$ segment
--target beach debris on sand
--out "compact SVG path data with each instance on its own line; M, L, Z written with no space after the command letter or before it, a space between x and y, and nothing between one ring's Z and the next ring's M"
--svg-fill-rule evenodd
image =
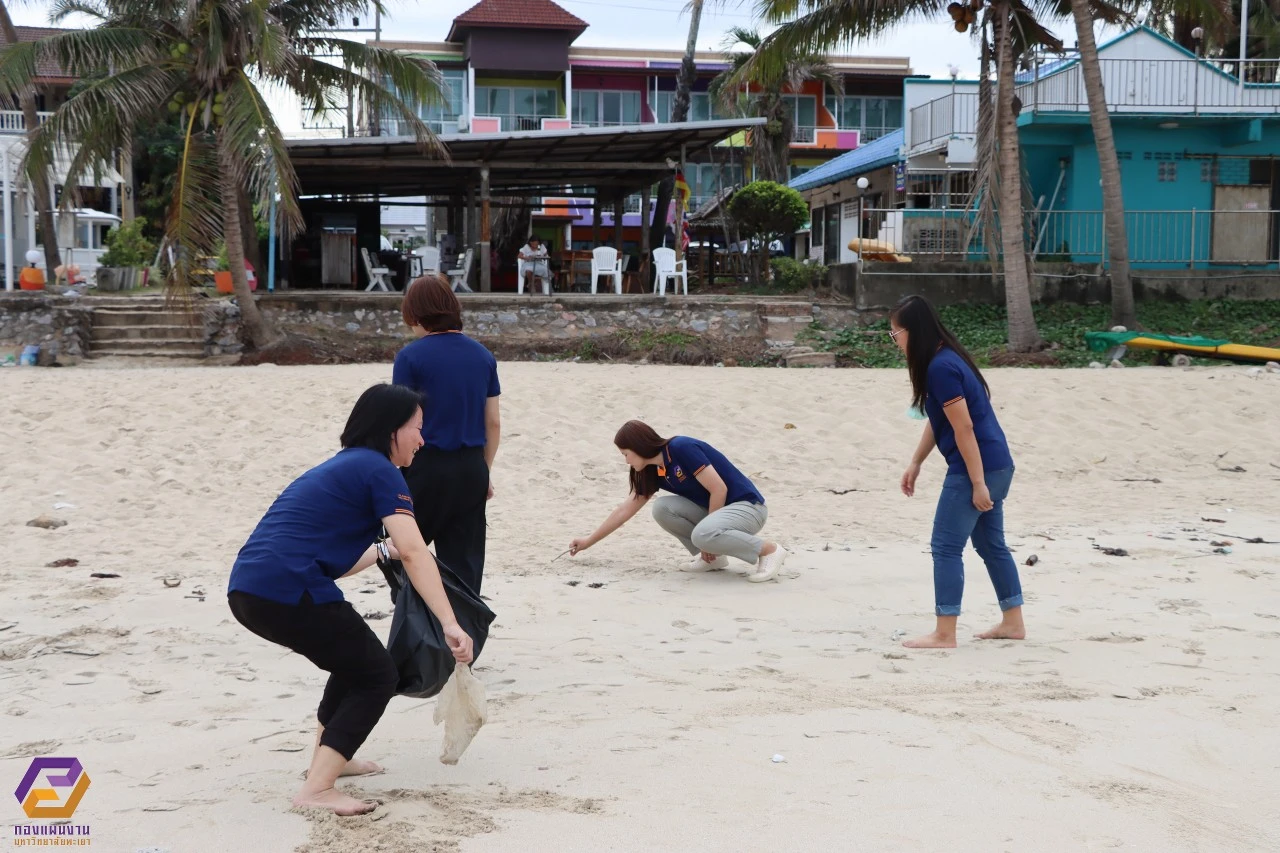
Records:
M60 558L46 564L47 567L55 568L66 567L74 567L79 565L79 560L74 558Z
M26 522L26 526L51 530L66 526L68 522L62 519L56 518L46 515L42 515Z

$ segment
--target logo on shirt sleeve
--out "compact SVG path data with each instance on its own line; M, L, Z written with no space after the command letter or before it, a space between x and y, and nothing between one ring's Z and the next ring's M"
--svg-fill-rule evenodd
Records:
M673 471L675 477L677 481L682 482L687 478L683 470L680 465L675 465Z
M400 500L412 505L413 503L411 496L403 494L398 494L397 497Z

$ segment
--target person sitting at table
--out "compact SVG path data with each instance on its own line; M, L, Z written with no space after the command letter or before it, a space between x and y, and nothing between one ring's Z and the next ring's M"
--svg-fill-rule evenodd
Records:
M528 292L534 293L534 278L549 286L551 281L548 263L548 250L542 244L541 238L536 235L531 235L526 244L519 251L519 259L524 262L523 273L525 287Z

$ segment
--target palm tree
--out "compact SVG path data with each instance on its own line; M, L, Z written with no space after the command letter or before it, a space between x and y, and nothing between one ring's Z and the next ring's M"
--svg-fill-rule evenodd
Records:
M994 26L998 75L995 143L998 147L1000 228L1004 257L1006 303L1009 316L1009 350L1031 351L1042 345L1032 310L1022 202L1022 183L1014 101L1014 60L1034 44L1061 51L1061 41L1037 21L1036 11L1021 0L968 0L964 5L951 0L761 0L758 9L767 22L778 25L748 62L752 74L776 74L792 55L823 52L861 39L874 38L895 27L923 19L933 21L949 18L960 33L976 27L980 10Z
M687 121L691 98L692 88L696 75L696 46L703 8L705 0L690 0L687 10L691 13L686 47L677 79L677 87L673 98L670 122L677 123ZM666 218L674 190L674 176L668 175L659 183L650 232L650 246L662 246L667 222Z
M715 78L710 86L710 95L725 112L737 112L767 118L766 126L751 131L750 138L756 178L785 184L789 179L790 148L794 132L794 120L784 95L798 92L805 81L818 80L838 94L843 93L843 77L818 53L793 54L771 77L748 73L750 57L763 43L763 37L754 29L735 27L727 31L723 45L726 51L740 44L750 47L752 51L727 53L730 67Z
M443 82L430 62L381 48L317 34L327 28L330 20L364 12L366 0L57 0L51 16L55 21L77 12L99 20L95 29L69 32L10 49L0 60L0 89L19 89L31 79L38 58L56 58L68 71L84 75L109 67L115 73L95 80L61 106L36 135L26 161L31 169L46 168L58 150L72 154L67 183L110 161L139 124L169 112L181 118L181 150L165 225L165 237L177 255L167 283L170 293L185 294L196 257L213 255L224 241L244 330L252 347L264 347L279 338L258 309L248 286L238 192L243 187L255 201L264 202L275 192L286 232L300 229L299 188L282 133L271 112L264 89L289 90L308 111L327 112L344 107L350 92L368 115L392 115L409 127L425 152L439 143L418 116L420 106L439 100ZM340 65L323 61L337 55Z
M1077 35L1080 67L1087 99L1094 140L1099 162L1103 201L1104 223L1111 292L1111 324L1133 328L1136 323L1135 303L1129 263L1127 229L1125 221L1120 168L1108 110L1102 72L1094 32L1094 19L1101 18L1114 24L1129 17L1094 0L1069 0Z
M50 274L61 264L47 169L33 175L30 185L44 249L46 268ZM29 145L39 126L39 120L32 84L13 89L4 89L6 94L16 93L23 116ZM11 50L19 45L18 35L7 8L7 4L0 0L0 29Z

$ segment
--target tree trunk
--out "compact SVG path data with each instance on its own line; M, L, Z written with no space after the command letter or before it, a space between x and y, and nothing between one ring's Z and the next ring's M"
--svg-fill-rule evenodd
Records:
M1070 0L1078 39L1079 57L1101 177L1105 231L1111 288L1111 324L1132 328L1136 321L1133 287L1130 272L1127 237L1119 162L1109 116L1094 32L1089 0Z
M686 48L677 81L677 88L673 100L670 121L674 123L687 121L692 87L696 74L695 52L704 0L692 0L690 7L690 21ZM674 190L674 176L667 176L659 183L651 226L650 244L655 247L663 245L669 209ZM681 235L676 235L677 244Z
M1026 253L1022 201L1022 178L1020 165L1018 132L1013 107L1014 93L1014 58L1010 4L1006 0L997 6L996 27L997 51L997 106L998 164L1000 175L1000 228L1003 253L1006 308L1008 317L1008 349L1012 352L1032 352L1043 346L1036 324L1031 303L1029 271Z
M132 222L136 215L135 194L136 194L133 165L133 138L127 138L122 146L120 158L121 166L120 170L122 178L121 213L122 222L126 224Z
M261 255L256 222L253 215L253 204L245 190L242 186L238 191L237 203L246 259L253 267L257 275L265 272Z
M44 249L47 275L52 279L55 269L62 264L58 247L53 202L49 182L46 175L38 175L31 181L34 204L38 217L38 225ZM40 124L33 89L27 88L19 93L19 102L23 116L28 146ZM18 44L18 37L5 3L0 0L0 29L8 44Z
M224 230L223 237L235 295L241 314L241 323L249 345L255 349L262 349L278 340L279 336L260 311L249 288L245 265L244 241L239 206L236 202L240 188L235 176L233 157L222 138L218 139L218 154L221 168L220 183L220 197L222 201Z

